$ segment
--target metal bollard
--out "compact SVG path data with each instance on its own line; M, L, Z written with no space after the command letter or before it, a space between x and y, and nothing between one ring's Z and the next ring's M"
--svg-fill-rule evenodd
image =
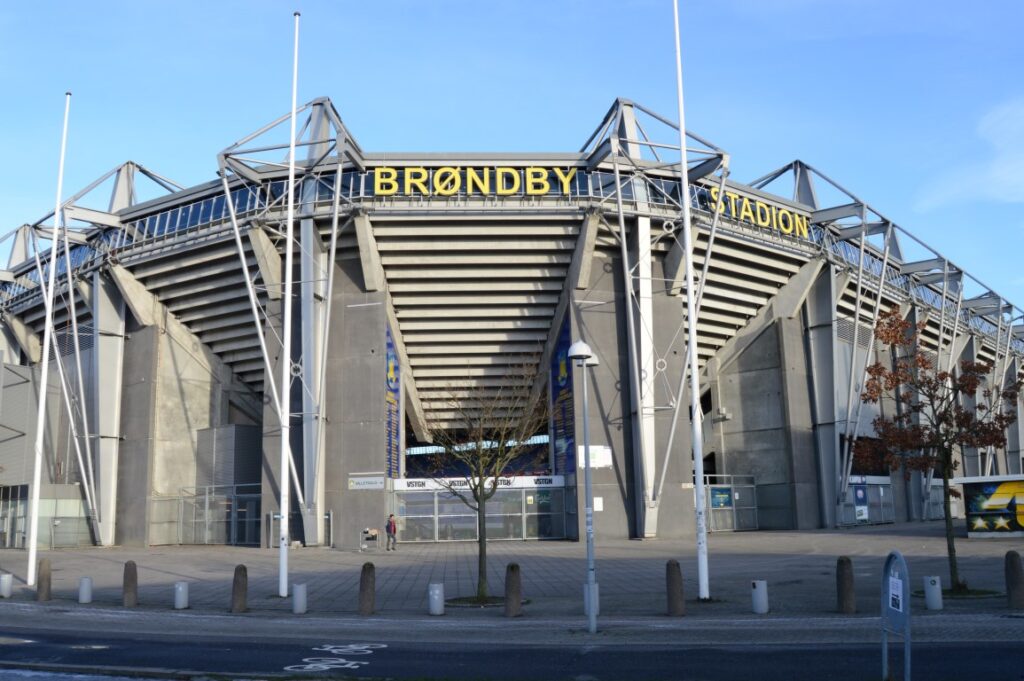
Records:
M438 616L444 615L445 609L444 583L433 583L428 585L428 594L429 614Z
M926 609L929 610L943 610L943 599L941 581L940 576L925 576L923 579Z
M13 585L13 575L9 574L0 575L0 598L11 598Z
M79 593L78 602L81 604L88 604L92 602L93 582L90 577L81 577L79 583Z
M298 615L307 613L307 584L293 584L293 592L292 613Z
M174 588L174 609L178 610L187 609L189 606L189 599L188 582L180 581L175 583Z
M769 610L768 588L766 580L754 580L752 583L752 609L755 614L767 614Z

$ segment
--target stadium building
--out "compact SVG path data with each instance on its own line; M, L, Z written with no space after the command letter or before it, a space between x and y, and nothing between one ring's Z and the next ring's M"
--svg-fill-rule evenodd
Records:
M291 533L309 545L357 546L394 511L400 518L400 541L474 539L472 512L422 470L436 431L457 428L467 414L499 419L532 395L550 405L550 427L533 441L541 455L502 480L487 521L493 539L578 538L582 523L582 371L588 372L597 537L681 537L694 533L694 485L684 361L687 318L680 201L691 205L701 303L697 324L704 458L711 529L798 529L940 516L940 482L855 463L844 442L873 435L873 416L896 404L862 405L858 395L868 363L891 356L874 338L874 319L892 308L924 327L923 342L942 365L973 358L992 363L1003 376L1019 376L1024 347L1020 310L832 180L798 160L745 185L729 177L729 153L689 133L689 191L680 192L678 133L671 121L627 100L617 100L579 151L560 153L372 153L360 148L327 98L302 106L296 153L289 386L281 391L289 202L288 115L219 153L221 176L187 190L130 161L66 200L63 223L49 215L8 235L9 263L0 274L3 367L0 423L0 546L24 546L37 419L44 418L39 545L275 544L282 480L292 480ZM1020 475L1022 424L1017 420L1005 451L963 451L961 471L970 477ZM44 280L55 266L52 360L45 415L36 410L47 313ZM595 351L597 366L574 367L566 350L581 338ZM288 427L293 466L280 470L282 415Z

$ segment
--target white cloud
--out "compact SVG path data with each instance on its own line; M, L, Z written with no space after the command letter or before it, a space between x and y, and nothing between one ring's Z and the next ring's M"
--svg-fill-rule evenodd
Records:
M1024 203L1024 98L1018 98L997 106L982 117L977 127L977 136L990 146L988 157L985 161L969 163L935 179L920 193L915 207L921 211L928 211L966 199L980 199L988 201L1011 203Z

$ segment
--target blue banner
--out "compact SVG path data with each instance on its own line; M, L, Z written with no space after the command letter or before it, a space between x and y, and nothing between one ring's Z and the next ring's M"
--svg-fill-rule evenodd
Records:
M386 368L385 391L386 445L387 462L386 467L386 473L389 478L400 478L401 432L402 418L400 376L400 366L390 326L386 326Z
M576 471L572 369L568 353L571 342L571 326L567 315L563 323L551 358L550 377L552 408L551 413L551 438L554 454L553 475L572 475Z

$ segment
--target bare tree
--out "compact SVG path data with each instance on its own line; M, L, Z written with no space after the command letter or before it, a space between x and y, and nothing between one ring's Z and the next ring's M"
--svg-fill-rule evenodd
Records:
M513 470L513 464L528 465L539 463L540 458L523 461L538 446L530 439L548 430L548 415L546 393L533 389L537 373L537 363L528 361L511 368L496 389L468 391L449 386L447 403L452 419L431 431L431 440L443 450L431 457L429 475L439 484L475 512L477 522L478 572L475 600L482 604L488 601L487 564L487 502L498 492L500 480ZM444 475L453 467L457 470L453 477Z
M1018 379L1004 383L989 364L962 360L957 372L946 372L937 367L935 358L921 350L918 339L924 325L916 328L895 310L880 316L876 330L879 341L892 347L895 359L889 367L878 362L870 367L862 398L866 402L875 403L888 394L898 400L903 408L892 416L880 415L873 421L878 440L858 441L857 457L881 457L891 469L934 471L941 475L943 487L943 505L951 588L955 591L967 591L967 584L959 578L950 501L954 493L950 486L950 480L959 465L956 454L967 448L1005 448L1006 430L1016 419L1015 406L1022 382Z

